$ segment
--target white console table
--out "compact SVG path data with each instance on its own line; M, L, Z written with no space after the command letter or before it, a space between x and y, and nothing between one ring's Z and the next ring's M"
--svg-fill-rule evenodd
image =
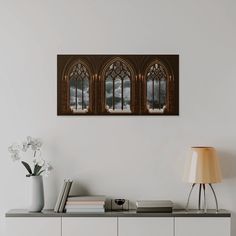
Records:
M7 223L7 236L91 236L174 236L230 236L230 226L231 216L230 212L221 209L217 214L213 210L206 213L199 213L195 211L186 212L182 210L176 210L172 213L136 213L135 211L121 212L110 212L93 214L81 213L55 213L51 210L46 210L40 213L31 213L24 210L12 210L6 213Z

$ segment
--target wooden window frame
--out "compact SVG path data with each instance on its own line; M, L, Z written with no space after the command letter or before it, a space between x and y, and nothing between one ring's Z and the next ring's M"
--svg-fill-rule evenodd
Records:
M64 79L66 82L67 99L66 104L66 109L69 114L71 114L76 115L76 114L80 115L84 114L88 114L92 113L93 97L92 90L93 85L92 80L92 73L90 68L86 63L86 62L80 59L73 61L73 63L70 63L67 69L65 70L64 75ZM70 75L72 72L73 67L79 64L83 65L86 69L89 75L88 79L89 81L89 100L88 111L83 111L83 78L82 81L82 110L79 110L75 112L74 113L70 106ZM77 102L77 94L78 78L76 78L76 104ZM77 103L76 106L77 108Z
M100 76L101 96L101 112L104 114L118 114L116 115L123 114L131 114L134 112L135 90L135 82L134 84L135 76L134 71L132 67L128 61L123 59L120 57L115 57L105 62L102 68L101 76ZM128 69L130 73L130 111L114 112L108 112L106 109L106 72L109 67L114 63L117 61L119 61L124 64ZM114 100L115 88L114 84L116 79L113 78L113 109L114 107ZM123 95L121 99L122 101L123 104ZM121 80L123 84L123 79L121 79ZM122 89L123 91L123 87L122 85Z
M171 87L173 80L174 82L174 77L171 71L163 62L158 59L156 59L148 64L146 67L143 78L144 78L143 83L143 90L144 96L143 103L144 103L142 112L148 114L150 112L147 107L147 83L148 79L147 75L150 70L151 67L156 64L161 65L164 69L167 76L166 81L166 88L167 86L166 93L166 110L163 114L165 114L166 111L168 113L170 111L170 107ZM160 79L156 79L159 83L159 97L160 95ZM156 112L156 114L162 114L163 113ZM153 97L154 95L154 87L153 88ZM160 97L159 99L159 104L160 102ZM153 81L153 86L154 86L154 82ZM152 113L154 113L155 115L155 112L151 112ZM154 101L154 98L153 99Z

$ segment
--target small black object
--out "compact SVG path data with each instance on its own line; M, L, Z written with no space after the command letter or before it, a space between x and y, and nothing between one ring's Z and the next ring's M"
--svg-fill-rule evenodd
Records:
M128 211L129 209L129 200L125 199L118 198L116 199L111 199L111 211Z
M120 206L121 206L125 203L125 199L115 199L115 203Z

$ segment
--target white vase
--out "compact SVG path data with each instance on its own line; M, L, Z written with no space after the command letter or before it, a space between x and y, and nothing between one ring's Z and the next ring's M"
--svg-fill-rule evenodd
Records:
M29 211L32 212L39 212L43 209L44 205L44 193L43 180L42 176L31 176L30 179L30 199L30 204Z

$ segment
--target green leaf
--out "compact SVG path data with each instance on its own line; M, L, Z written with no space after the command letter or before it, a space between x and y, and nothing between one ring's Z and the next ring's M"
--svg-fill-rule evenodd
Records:
M41 174L46 170L41 170L37 175L39 176Z
M42 166L39 166L37 163L34 168L34 175L38 175L39 171L41 170Z
M28 171L30 175L32 175L32 171L30 166L29 165L29 164L23 161L21 161L21 162L27 170Z

